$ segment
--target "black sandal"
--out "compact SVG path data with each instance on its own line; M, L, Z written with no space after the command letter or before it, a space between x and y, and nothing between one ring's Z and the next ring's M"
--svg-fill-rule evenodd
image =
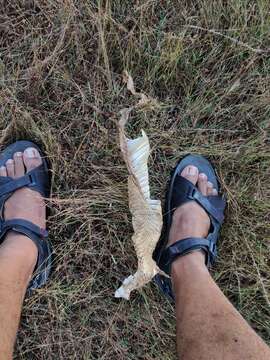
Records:
M212 266L217 255L217 248L216 246L221 226L224 219L224 212L226 204L226 200L221 195L213 196L203 196L196 186L180 175L183 170L186 166L192 165L197 167L200 173L206 174L208 179L219 193L220 189L220 185L214 169L209 161L202 156L190 154L184 157L176 166L172 173L168 190L166 195L166 199L164 219L164 230L153 256L161 270L170 275L172 262L179 256L183 256L193 251L202 250L206 253L206 264L208 267ZM207 238L196 238L192 237L178 241L167 247L174 210L183 204L190 201L195 201L209 214L211 224ZM154 279L165 295L174 300L174 296L170 279L158 274Z
M4 203L16 190L25 187L27 187L38 192L44 197L50 197L50 178L48 165L45 159L43 157L41 165L28 172L22 177L15 179L0 176L0 206L1 210L0 219L0 245L5 240L5 236L8 231L12 231L23 234L30 238L36 245L38 249L38 257L33 277L29 284L28 289L31 291L44 285L48 279L51 270L52 258L52 250L47 240L48 234L46 230L41 228L29 221L22 219L16 219L4 220ZM16 152L23 152L27 147L32 147L38 150L41 155L41 151L37 145L29 141L17 141L6 148L0 155L0 166L4 166L9 158L11 160Z

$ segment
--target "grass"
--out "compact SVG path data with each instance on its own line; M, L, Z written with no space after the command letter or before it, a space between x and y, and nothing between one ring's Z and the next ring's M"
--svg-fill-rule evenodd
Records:
M114 299L113 294L121 280L136 269L136 260L131 241L132 230L128 208L126 179L127 173L119 151L116 123L118 110L135 102L134 97L128 93L122 80L123 70L128 70L133 77L137 88L157 100L161 106L154 109L133 113L129 128L130 134L135 137L142 128L148 133L152 149L150 171L153 196L162 198L170 170L181 156L190 152L198 152L211 158L217 169L228 198L228 207L220 245L220 256L213 275L224 292L257 332L270 344L270 322L269 299L270 281L269 268L270 192L269 183L270 155L269 146L270 78L269 43L270 5L267 0L251 1L241 0L151 1L28 1L4 2L1 10L0 107L1 142L3 146L17 139L28 138L42 144L52 164L53 172L52 200L48 202L53 211L49 222L50 238L56 253L55 270L48 285L25 300L15 355L16 359L146 359L175 360L175 318L172 306L152 283L134 294L129 302Z

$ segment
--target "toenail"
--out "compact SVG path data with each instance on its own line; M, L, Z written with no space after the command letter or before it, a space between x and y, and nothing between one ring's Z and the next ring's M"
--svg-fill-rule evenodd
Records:
M0 169L1 170L5 170L6 169L5 166L1 166Z
M35 149L33 148L27 148L25 151L25 155L29 158L35 158L36 156Z
M218 193L216 189L213 189L212 193L214 194L212 195L218 195Z
M13 164L14 160L13 162L13 159L8 159L7 162L7 164Z
M15 154L16 157L21 157L22 156L22 152L18 152L16 153Z
M213 184L211 182L207 182L207 186L209 187L213 187Z
M206 179L208 177L203 173L202 173L199 175L201 179Z
M189 169L189 174L192 175L196 175L197 173L197 168L194 166L190 166Z

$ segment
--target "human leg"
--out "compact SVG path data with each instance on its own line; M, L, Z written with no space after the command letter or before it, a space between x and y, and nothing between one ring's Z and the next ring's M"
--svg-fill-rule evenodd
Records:
M33 241L24 235L9 231L4 241L0 246L0 360L12 359L13 348L18 327L23 299L37 260L37 248ZM4 210L4 216L5 220L19 218L30 221L42 228L45 228L46 218L45 204L40 194L28 188L21 188L15 192L5 203ZM29 171L41 164L41 158L36 149L30 148L21 153L15 154L13 159L9 159L4 167L0 167L0 176L9 176L15 179L24 175L26 171Z
M172 265L172 280L176 302L177 334L177 339L179 358L187 360L222 359L235 360L246 359L263 360L270 359L270 349L255 332L226 298L212 278L205 264L204 253L197 251L176 259ZM169 244L188 237L205 237L209 231L210 221L205 211L195 201L183 205L175 211L170 234ZM203 195L216 195L217 193L205 176L199 175L197 169L193 167L184 168L182 175L199 188Z

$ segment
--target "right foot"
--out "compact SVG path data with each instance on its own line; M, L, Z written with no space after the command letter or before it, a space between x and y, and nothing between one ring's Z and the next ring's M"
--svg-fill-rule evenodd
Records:
M191 201L182 205L175 210L173 216L172 224L170 232L168 246L171 245L177 241L183 239L190 237L200 237L205 238L208 234L210 226L210 218L204 209L195 201ZM213 189L213 184L209 182L206 175L198 171L197 167L191 165L184 168L181 174L181 176L193 183L203 195L208 196L212 195L214 196L218 195L217 189ZM184 259L195 261L199 264L205 264L205 255L203 251L195 251L181 257L179 257L172 263L172 268Z

